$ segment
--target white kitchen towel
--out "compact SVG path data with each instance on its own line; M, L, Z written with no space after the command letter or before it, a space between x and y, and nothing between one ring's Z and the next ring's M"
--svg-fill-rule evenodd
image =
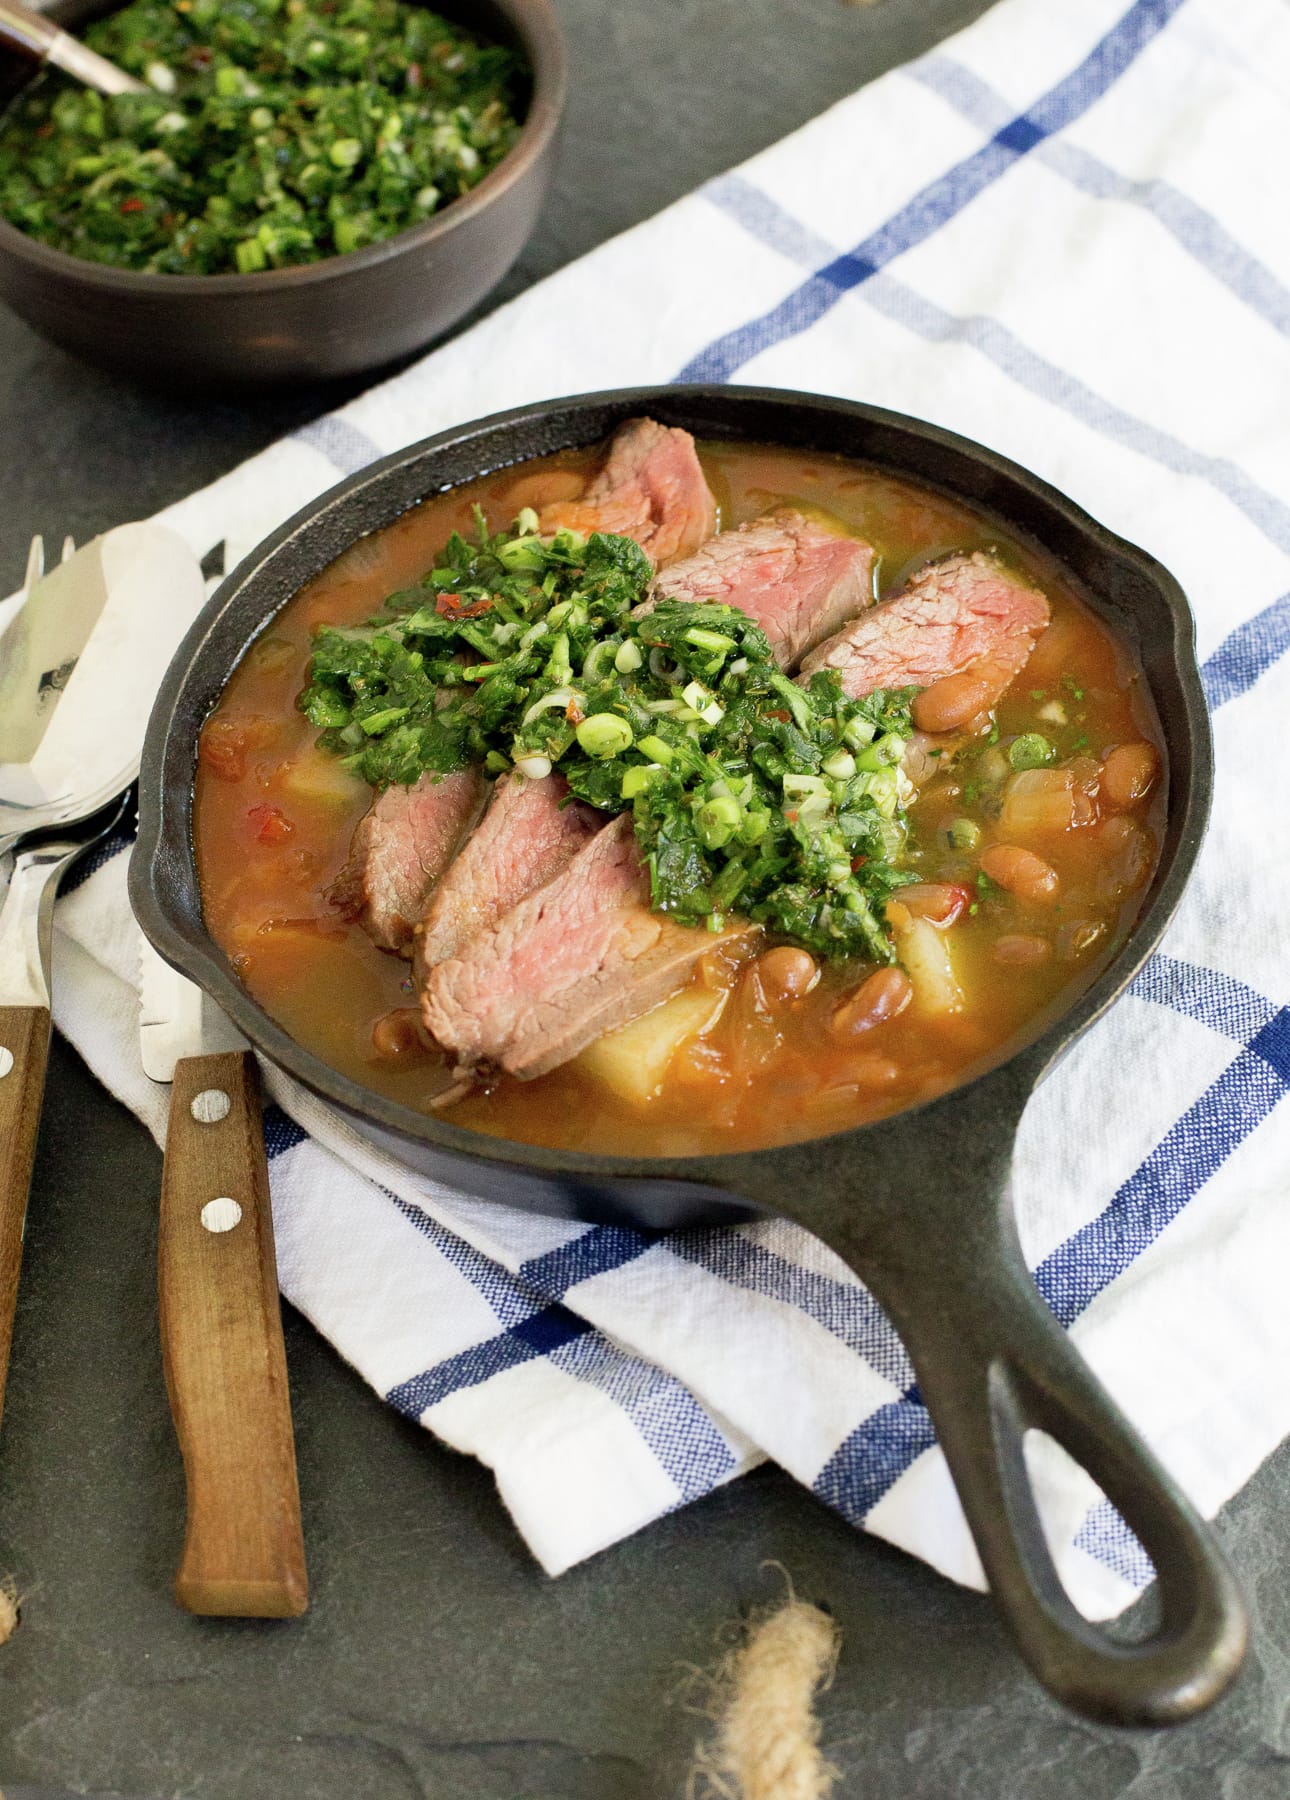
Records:
M1290 1429L1290 1314L1283 1279L1290 1251L1290 957L1284 924L1289 858L1276 720L1290 712L1290 237L1283 182L1290 131L1290 9L1268 0L1004 0L936 53L881 79L773 148L552 278L399 376L295 434L163 516L202 554L223 542L229 566L296 507L373 457L465 419L549 395L681 378L788 386L859 398L936 420L1026 463L1171 567L1193 598L1218 754L1214 823L1198 872L1161 954L1035 1096L1021 1130L1013 1190L1025 1247L1043 1293L1106 1384L1201 1507L1211 1515ZM982 1576L900 1343L837 1259L794 1227L770 1224L665 1237L544 1221L462 1199L378 1158L326 1110L270 1071L272 1183L283 1291L392 1404L490 1465L520 1529L545 1568L555 1573L769 1456L849 1518L968 1583ZM134 1043L134 954L120 854L104 858L58 909L55 1018L106 1083L159 1133L163 1100L140 1075ZM1083 1475L1055 1456L1040 1471L1064 1579L1091 1615L1117 1611L1150 1577L1143 1552Z

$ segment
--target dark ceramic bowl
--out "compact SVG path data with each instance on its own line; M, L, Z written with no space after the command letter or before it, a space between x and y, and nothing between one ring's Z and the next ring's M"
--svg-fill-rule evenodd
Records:
M160 953L213 995L264 1055L343 1111L374 1143L420 1171L507 1206L646 1228L719 1223L771 1212L795 1219L829 1243L871 1288L903 1336L1001 1612L1026 1660L1051 1691L1084 1712L1120 1722L1169 1722L1191 1714L1221 1694L1240 1664L1246 1632L1241 1601L1211 1532L1089 1372L1041 1299L1023 1263L1006 1187L1017 1123L1037 1080L1125 988L1159 939L1193 866L1208 814L1212 750L1185 596L1162 566L1100 526L1050 486L994 453L932 426L863 405L784 392L731 388L664 388L538 404L443 434L379 462L313 503L253 552L222 586L183 642L159 695L144 751L139 836L130 871L130 895L141 925ZM361 535L379 529L429 494L548 452L603 439L622 419L645 412L706 438L751 440L845 455L951 493L1057 557L1091 605L1137 648L1165 732L1169 810L1160 862L1131 936L1073 1004L1039 1019L1002 1059L945 1096L883 1122L760 1152L656 1160L583 1154L497 1141L382 1098L334 1072L286 1034L252 999L205 928L193 848L193 787L198 733L245 650L284 603ZM1141 1540L1160 1575L1162 1621L1144 1642L1120 1643L1082 1618L1067 1598L1049 1553L1024 1463L1023 1435L1031 1426L1047 1431L1086 1467Z
M565 42L551 0L431 0L442 14L521 51L531 71L531 92L523 129L514 149L470 192L424 222L390 239L316 264L245 275L181 276L141 273L102 266L49 247L0 219L0 297L37 331L88 361L177 390L219 383L241 385L341 376L376 367L416 350L453 325L500 281L530 236L549 181L567 81ZM48 10L73 31L108 9L100 0L63 0ZM30 77L31 65L0 55L0 105Z

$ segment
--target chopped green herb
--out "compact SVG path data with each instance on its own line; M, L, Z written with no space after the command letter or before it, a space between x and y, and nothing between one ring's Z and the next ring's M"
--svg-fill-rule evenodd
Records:
M90 261L158 273L249 273L319 260L386 239L418 223L477 184L516 142L523 96L523 69L517 54L404 0L135 0L87 29L88 44L149 84L149 92L104 97L47 68L0 115L0 216L37 239Z
M491 535L479 514L475 542L454 536L420 586L394 595L366 626L318 630L301 708L321 732L320 743L373 785L410 784L427 771L447 772L473 761L542 775L557 766L577 797L612 814L629 808L649 868L653 905L683 922L708 925L734 909L826 957L895 958L883 919L886 899L916 876L903 867L906 831L900 762L912 732L910 689L845 700L834 672L819 672L805 689L784 677L759 626L734 608L664 599L636 618L653 580L651 565L632 540L562 531L547 541L528 531Z

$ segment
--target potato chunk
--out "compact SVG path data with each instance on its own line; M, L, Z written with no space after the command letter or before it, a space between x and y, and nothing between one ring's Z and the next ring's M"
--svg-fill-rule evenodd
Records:
M914 1004L926 1015L942 1017L960 1012L964 1004L963 992L954 970L948 932L938 928L927 919L905 914L907 922L901 921L893 926L898 953L913 986Z
M622 1098L637 1105L645 1106L658 1097L669 1063L684 1042L712 1028L724 1007L728 996L725 989L712 990L701 985L683 990L639 1017L598 1038L581 1053L579 1064L594 1074Z

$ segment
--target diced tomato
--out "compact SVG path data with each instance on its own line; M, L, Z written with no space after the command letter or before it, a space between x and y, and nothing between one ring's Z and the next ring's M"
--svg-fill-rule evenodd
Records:
M268 748L278 737L280 728L278 722L262 714L250 714L239 717L216 714L203 729L199 742L199 756L220 779L233 783L242 780L246 776L248 756L251 752Z
M216 718L210 721L201 736L199 750L200 757L220 779L230 782L240 781L246 773L247 738L243 728L232 720Z
M279 808L273 805L261 804L248 809L247 817L254 829L254 834L258 842L270 845L284 844L293 834L295 827Z
M898 900L912 916L926 919L929 923L943 928L952 925L961 915L969 904L971 896L966 888L960 884L936 883L917 883L898 889Z
M436 611L440 616L458 619L477 617L490 610L493 604L491 599L487 598L465 605L460 596L450 592L444 591L436 595Z
M131 214L140 212L144 210L145 202L136 195L123 200L120 204L119 211L123 214Z

